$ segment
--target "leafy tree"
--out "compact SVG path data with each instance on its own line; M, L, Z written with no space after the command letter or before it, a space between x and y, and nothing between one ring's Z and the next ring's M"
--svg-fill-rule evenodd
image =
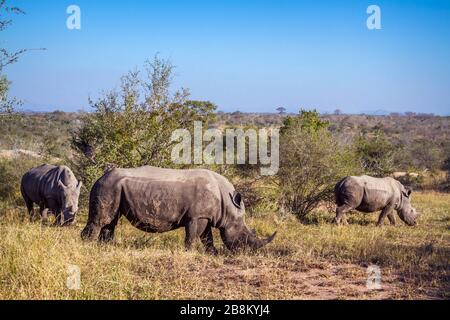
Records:
M8 94L10 83L5 75L3 75L3 70L6 66L16 62L20 56L22 54L28 50L24 49L15 52L11 52L5 48L0 47L0 121L3 121L5 118L5 114L9 115L13 112L14 108L19 102L15 99L9 99ZM12 24L12 20L8 16L11 14L24 14L24 11L17 7L8 5L6 0L0 0L0 32L4 31Z
M414 169L417 170L427 170L434 171L440 170L445 159L444 147L436 143L430 143L429 139L418 138L420 139L415 139L403 147L401 152L395 152L395 161L396 165L400 164L406 170Z
M281 130L282 133L293 128L294 128L309 132L316 132L322 129L327 129L330 123L321 119L319 114L316 110L310 111L305 110L301 108L299 116L287 117L284 121Z
M3 121L5 119L9 119L10 117L13 113L16 106L21 104L18 100L14 98L10 98L8 94L9 90L10 83L7 78L6 76L0 75L0 121Z
M0 76L0 112L5 112L9 111L9 107L7 107L8 95L7 95L9 87L9 82L5 76Z
M442 164L445 160L445 156L443 147L438 145L430 145L429 142L430 141L419 139L412 149L411 154L414 155L413 162L416 168L417 167L425 170L436 171L442 168Z
M394 163L396 148L385 136L382 131L376 131L375 134L366 134L362 135L356 140L355 147L355 151L356 153L362 168L365 173L376 177L383 177L393 172L395 168Z
M0 0L0 32L5 30L12 24L12 20L7 16L10 14L24 14L24 11L17 7L8 5L6 0ZM17 61L21 54L27 51L27 49L23 49L15 52L11 52L4 48L0 48L0 74L4 67Z
M189 100L189 90L182 89L173 93L170 91L174 66L168 61L155 57L154 61L145 63L145 76L142 80L139 71L131 72L122 78L120 90L108 92L96 102L90 102L94 112L85 116L79 129L74 132L72 145L76 153L75 164L84 181L89 184L102 175L105 170L112 167L135 167L145 165L152 165L162 167L172 165L170 158L171 152L171 136L174 130L182 128L193 129L193 121L202 121L207 124L212 119L216 106L210 102L194 101Z
M341 178L347 175L358 173L357 165L350 151L345 147L340 146L328 130L328 122L321 120L319 114L315 111L308 111L302 110L298 116L287 118L281 130L280 145L280 169L278 174L282 205L299 218L303 218L323 201L332 201L334 186Z
M281 107L280 107L276 109L278 111L279 115L285 115L287 110L285 109L287 108Z
M3 183L0 183L0 216L2 213L2 204L15 205L23 205L23 199L20 190L20 182L23 175L27 171L38 164L39 159L36 159L25 155L10 159L6 158L0 158L0 180Z

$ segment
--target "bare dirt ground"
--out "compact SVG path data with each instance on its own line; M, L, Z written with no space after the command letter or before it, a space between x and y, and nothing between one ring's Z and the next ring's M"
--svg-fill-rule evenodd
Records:
M232 260L226 261L219 267L210 266L201 268L197 265L193 265L188 269L194 277L203 278L207 274L204 280L214 283L220 288L227 288L231 282L235 287L246 287L247 294L253 298L262 299L266 296L280 296L294 300L327 300L350 299L398 299L402 283L399 277L389 273L382 274L381 289L371 289L367 287L367 268L353 264L342 264L338 265L325 262L311 266L307 266L295 261L284 262L275 266L261 268L257 266L251 267L245 266ZM425 295L419 298L432 298ZM234 297L222 296L225 299ZM224 290L231 293L232 291Z

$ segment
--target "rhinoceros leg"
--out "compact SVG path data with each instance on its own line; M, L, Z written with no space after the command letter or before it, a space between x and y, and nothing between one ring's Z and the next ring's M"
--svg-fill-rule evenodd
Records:
M35 214L34 209L33 202L25 204L27 205L27 209L30 217L30 220L33 221Z
M26 204L27 210L29 214L30 220L30 222L35 222L37 218L36 212L35 212L34 208L34 204L32 200L28 198L24 193L23 196L23 197Z
M30 213L30 220L31 222L35 222L39 221L41 216L40 215L34 208L34 206Z
M61 210L57 209L59 210L55 210L54 214L55 216L55 221L53 225L54 226L61 226L62 222L62 214Z
M387 216L389 220L391 225L394 226L396 225L396 220L394 212L393 211Z
M117 225L120 216L118 213L111 223L105 226L101 229L99 237L99 241L104 242L108 242L113 240L114 239L114 235L115 229Z
M42 223L45 224L47 224L48 220L48 208L45 208L45 205L41 204L40 207L40 214L42 219Z
M191 250L193 244L195 240L198 236L198 220L196 219L192 219L188 221L187 222L185 227L186 233L185 244L186 250Z
M120 197L113 198L112 201L105 201L96 197L91 197L89 204L89 212L88 221L85 227L81 233L82 240L92 240L98 237L98 241L108 241L112 239L114 235L114 230L121 215L119 207L120 205Z
M25 200L28 212L30 216L32 215L34 210L33 203L31 200Z
M382 226L386 217L388 217L393 214L393 209L395 208L391 205L388 205L382 210L377 223L377 226Z
M207 253L215 255L219 254L218 253L217 249L214 247L214 243L212 229L210 221L206 219L203 219L198 221L198 229L201 241L205 247Z
M21 193L26 205L28 213L30 217L30 218L34 216L34 206L33 202L27 195L24 190L22 186L21 187Z
M194 243L199 236L202 242L205 247L207 253L213 254L217 254L218 252L214 246L212 229L209 220L205 219L192 219L187 222L185 227L186 231L186 235L185 244L186 250L191 250Z
M345 213L349 212L354 209L351 206L347 205L341 205L343 206L339 206L336 210L336 214L335 223L339 225L343 220L345 221L347 220L343 219L345 214Z
M93 240L97 235L99 233L100 227L99 227L95 224L91 222L88 222L88 223L81 233L81 238L84 240Z

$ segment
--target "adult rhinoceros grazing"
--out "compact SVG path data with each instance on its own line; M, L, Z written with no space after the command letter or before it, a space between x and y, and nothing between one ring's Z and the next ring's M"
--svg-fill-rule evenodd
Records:
M114 169L106 174L96 182L90 194L89 213L88 222L81 235L83 239L92 239L98 236L100 241L108 241L113 238L116 225L121 215L125 216L135 227L146 232L155 233L161 233L184 227L186 231L185 248L190 249L195 239L199 236L209 253L218 253L213 243L212 227L218 228L226 247L232 250L248 246L252 249L258 249L271 242L276 234L264 240L258 239L255 234L248 229L244 221L245 209L241 195L236 192L232 184L223 176L207 170L182 170L164 169L146 166L141 168L129 169Z
M67 166L56 166L44 164L27 172L23 177L21 183L21 192L31 217L34 218L35 215L33 205L34 203L39 205L42 219L46 223L49 210L56 216L58 225L69 225L75 223L75 216L78 210L78 200L82 183L77 181L72 171Z
M337 207L336 223L340 224L344 217L345 213L355 209L360 212L369 213L375 212L381 210L381 214L378 221L377 225L381 226L387 216L392 225L395 225L395 219L394 210L398 212L399 217L408 225L415 226L418 215L416 211L411 205L410 199L412 193L411 189L406 188L398 181L392 178L375 178L368 176L362 176L360 177L347 177L337 184L335 188L335 194Z

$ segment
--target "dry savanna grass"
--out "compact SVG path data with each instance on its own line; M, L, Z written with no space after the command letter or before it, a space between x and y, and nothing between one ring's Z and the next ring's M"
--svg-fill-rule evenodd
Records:
M63 228L46 227L28 221L24 208L8 209L0 218L0 299L411 299L416 298L449 299L450 217L450 195L437 193L417 193L412 201L423 214L418 227L410 228L399 222L397 226L374 227L377 215L365 216L356 213L350 216L348 226L335 226L331 224L333 213L318 210L305 222L301 223L291 216L281 217L272 213L260 213L247 218L247 223L261 235L266 235L277 229L279 233L277 239L263 250L256 253L231 254L225 250L217 233L214 238L221 252L217 257L204 254L200 243L194 252L184 252L184 230L163 234L147 234L135 229L123 218L118 226L115 243L105 245L81 242L79 235L86 218L86 211L81 212L79 221L75 227ZM367 289L367 267L374 264L381 268L381 290ZM71 264L81 269L81 286L79 290L68 290L67 281Z

